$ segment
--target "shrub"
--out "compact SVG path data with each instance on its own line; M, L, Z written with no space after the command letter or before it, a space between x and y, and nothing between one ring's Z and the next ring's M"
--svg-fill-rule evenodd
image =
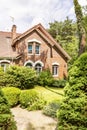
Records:
M27 110L39 110L43 108L43 107L46 103L46 101L41 97L39 95L35 90L25 90L21 92L20 97L20 103L23 108L27 108Z
M85 53L81 55L76 61L72 67L69 72L69 81L66 86L65 89L65 97L61 105L60 109L58 113L58 130L86 130L87 128L87 53Z
M8 101L10 106L12 107L17 105L19 102L19 98L21 91L20 89L13 87L4 87L6 88L2 88L2 90L4 93L4 94L6 97Z
M53 79L52 75L49 70L44 70L46 71L42 71L39 75L37 80L37 84L43 86L50 86L52 83Z
M17 130L17 128L12 115L9 107L8 102L4 96L3 92L2 92L0 88L0 130Z
M33 69L25 67L21 66L23 67L17 66L10 66L10 68L8 68L6 72L5 71L4 76L1 77L0 75L0 78L2 78L2 80L0 80L0 84L3 86L13 86L17 87L21 89L25 89L32 88L34 85L34 81L36 77L36 71L33 70Z
M65 80L58 80L54 79L51 86L54 87L60 88L64 88L66 84L67 81Z
M37 100L31 104L31 105L27 107L27 110L31 111L32 110L42 110L46 104L47 103L46 100L45 101L43 97L39 95Z
M60 105L59 101L55 100L56 101L53 101L47 104L43 109L43 113L48 116L55 118L57 117L57 111L60 107Z

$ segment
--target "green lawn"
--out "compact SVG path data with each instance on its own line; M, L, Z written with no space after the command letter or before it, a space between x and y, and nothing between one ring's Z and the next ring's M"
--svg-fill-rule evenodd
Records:
M55 100L59 100L59 101L63 98L62 93L63 95L63 89L59 88L53 88L47 87L47 88L39 86L35 86L34 90L35 90L41 94L47 102L49 102Z

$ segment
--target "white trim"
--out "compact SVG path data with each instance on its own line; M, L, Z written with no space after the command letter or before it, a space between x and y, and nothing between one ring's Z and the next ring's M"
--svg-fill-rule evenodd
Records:
M34 65L34 66L39 63L40 65L41 63L42 68L44 66L43 62L42 62L39 60L35 62Z
M9 63L10 65L10 61L8 60L0 60L0 63L4 63L2 62Z
M29 42L27 43L34 42L42 44L40 43L42 42L36 39L32 39L27 41Z
M54 65L59 65L57 66L61 65L57 62L53 62L55 63L52 63L52 67Z
M26 63L31 63L34 68L34 64L33 61L29 60L25 62L24 65L25 66L28 64Z

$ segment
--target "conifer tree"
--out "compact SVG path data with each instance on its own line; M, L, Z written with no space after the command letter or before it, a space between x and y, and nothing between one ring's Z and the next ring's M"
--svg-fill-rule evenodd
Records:
M58 125L57 130L87 130L87 53L83 53L77 60L72 67L69 72L69 81L65 88L65 92L64 99L60 107L60 110L58 112Z
M75 12L77 20L78 31L79 35L79 55L81 55L84 51L85 53L86 47L86 31L84 26L83 17L82 10L80 4L79 5L78 0L73 0L74 2Z

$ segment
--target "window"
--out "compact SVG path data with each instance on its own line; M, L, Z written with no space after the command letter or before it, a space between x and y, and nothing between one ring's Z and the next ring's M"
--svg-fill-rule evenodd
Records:
M37 44L35 46L35 54L39 54L40 52L40 46L41 45Z
M32 68L33 67L31 63L27 63L26 66L30 68Z
M35 71L36 69L37 73L40 73L42 71L42 67L40 63L37 63L35 66Z
M52 68L52 73L54 76L58 75L58 65L53 65Z
M28 44L28 53L31 54L32 54L32 44Z
M3 69L4 71L4 73L9 66L9 63L1 63L0 65Z

